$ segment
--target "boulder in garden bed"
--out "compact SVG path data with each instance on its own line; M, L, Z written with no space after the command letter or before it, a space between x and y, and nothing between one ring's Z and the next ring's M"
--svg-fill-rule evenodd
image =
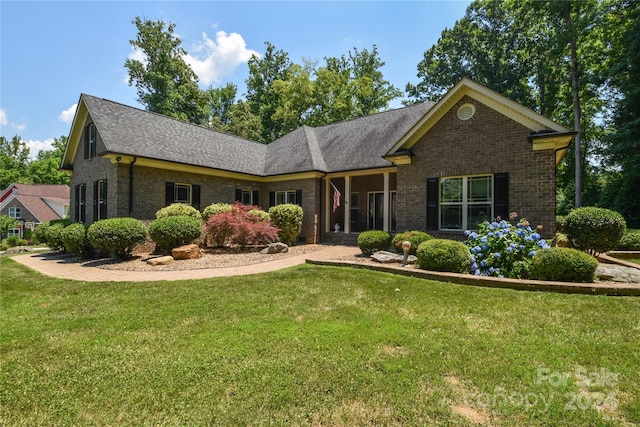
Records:
M185 245L177 248L172 249L172 255L175 260L196 259L201 257L201 254L198 245L194 244Z
M161 265L166 265L172 263L175 259L171 256L162 256L160 257L152 258L147 261L147 264L154 266Z
M260 252L263 254L272 254L283 253L287 253L289 248L287 244L279 242L275 243L272 243L267 247Z

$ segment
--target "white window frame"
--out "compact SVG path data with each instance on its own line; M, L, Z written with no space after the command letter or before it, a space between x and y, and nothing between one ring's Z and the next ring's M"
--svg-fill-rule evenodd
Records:
M9 207L8 214L9 217L12 218L17 219L21 218L21 208L19 207Z
M11 237L16 236L20 238L22 237L21 235L20 228L12 228L7 231L7 237Z
M486 218L490 220L493 216L493 208L495 197L493 174L482 174L480 175L469 175L444 177L440 179L439 186L439 204L438 209L439 225L439 229L445 231L461 231L472 228L475 224L469 224L469 209L474 206L486 206L488 211ZM490 193L487 199L480 200L474 200L469 197L469 181L474 178L484 178L488 179L490 186ZM444 201L443 194L443 186L446 180L460 179L462 183L462 193L459 201ZM458 228L445 227L443 223L443 217L444 209L451 206L459 206L461 210L461 222Z
M285 191L276 191L275 194L275 204L277 205L290 203L288 204L297 204L296 195L296 190L287 190Z
M241 191L241 199L240 201L242 204L251 206L254 204L253 199L253 190L249 190L243 189L239 191Z
M174 183L174 203L182 203L186 204L191 205L192 201L192 185L183 183ZM182 189L187 191L187 196L186 200L179 198L179 191Z

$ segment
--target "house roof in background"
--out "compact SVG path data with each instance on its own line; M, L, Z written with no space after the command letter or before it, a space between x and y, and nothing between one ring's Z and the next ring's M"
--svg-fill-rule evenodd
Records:
M40 222L44 222L61 218L52 207L51 205L68 206L70 201L70 188L66 185L37 185L19 184L15 183L6 188L0 196L0 208L3 209L11 204L12 200L17 200L26 209Z

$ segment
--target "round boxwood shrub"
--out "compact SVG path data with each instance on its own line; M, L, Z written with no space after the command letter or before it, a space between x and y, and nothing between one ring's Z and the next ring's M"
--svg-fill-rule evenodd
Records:
M408 231L401 233L396 234L392 240L392 244L397 252L403 253L402 244L405 241L409 241L411 244L410 254L416 255L417 249L419 245L425 241L433 239L433 237L427 233L420 231L414 230L412 231Z
M112 257L123 258L129 257L133 248L138 244L142 244L146 241L147 231L145 226L140 220L127 217L123 218L112 218L97 221L90 226L86 235L94 248L108 252Z
M300 234L302 230L303 214L304 216L303 210L299 205L293 204L280 204L270 208L268 212L273 223L280 230L278 234L280 241L288 245L292 245Z
M392 240L392 236L388 232L380 230L369 230L359 234L358 239L358 246L362 252L362 255L369 256L378 251L385 251L389 249Z
M471 254L469 249L464 243L447 239L431 239L420 244L416 252L417 260L416 264L418 268L435 271L462 273L469 272L471 264L470 259Z
M640 251L640 231L627 231L622 237L619 242L616 248L617 250L632 251Z
M79 223L73 223L63 229L62 234L62 240L66 251L84 257L88 257L92 255L95 249L91 245L87 236L87 231L90 225Z
M260 221L271 221L271 218L268 212L266 212L260 209L252 209L248 211L248 213L255 216L259 218Z
M626 229L626 223L622 215L617 212L608 209L593 207L581 207L571 211L566 217L565 221L564 230L567 235L571 247L594 254L606 252L615 249Z
M228 203L214 203L204 208L202 215L202 219L206 222L214 215L224 212L228 212L232 210L232 205Z
M180 203L174 203L161 209L156 212L156 217L157 219L170 216L187 216L196 218L201 220L202 216L201 213L196 209L188 204Z
M201 236L202 230L202 224L200 219L188 216L167 216L152 221L149 225L149 234L151 238L156 244L159 250L163 252L169 251L173 248L192 243L195 240Z
M50 222L49 226L45 229L44 234L44 241L49 248L55 251L64 251L65 247L62 238L62 234L64 229L69 225L68 221L55 220Z
M533 272L534 278L540 280L573 282L593 282L598 264L597 260L592 256L584 252L571 248L554 247L546 249L542 249L538 251L533 258Z

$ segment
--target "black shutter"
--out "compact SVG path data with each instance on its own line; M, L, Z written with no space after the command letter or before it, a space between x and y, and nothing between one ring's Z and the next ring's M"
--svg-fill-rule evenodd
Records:
M200 210L200 200L201 186L199 185L192 185L192 205L195 209Z
M86 220L86 184L82 184L80 187L80 195L82 204L80 206L80 222L84 223Z
M302 190L296 190L296 204L299 204L297 205L302 206Z
M169 206L170 204L174 203L175 199L174 187L174 183L172 182L166 182L165 201L165 206Z
M90 158L89 145L89 141L90 137L89 132L89 127L88 125L85 129L84 134L84 159L88 159Z
M77 222L83 222L80 218L80 205L79 201L80 193L80 185L76 185L74 193L75 197L74 204L74 217L73 219Z
M257 191L253 191L252 199L253 205L258 206L259 206L259 191L255 190Z
M235 192L235 201L241 202L242 204L242 190L240 189L236 189Z
M96 153L97 139L97 133L96 128L94 124L90 125L90 138L92 142L90 145L91 149L90 156L91 158L95 157Z
M272 192L269 192L269 207L275 206L276 202L276 194L274 191L270 191Z
M99 181L99 185L102 187L102 191L100 192L102 196L102 204L100 204L100 219L104 219L107 218L107 180L105 179L106 180Z
M98 218L98 181L94 181L93 186L93 221L96 222Z
M494 218L500 217L502 219L509 220L508 192L508 173L496 173L494 176Z
M426 223L427 229L433 230L438 229L439 193L439 177L432 177L427 179L427 225Z

